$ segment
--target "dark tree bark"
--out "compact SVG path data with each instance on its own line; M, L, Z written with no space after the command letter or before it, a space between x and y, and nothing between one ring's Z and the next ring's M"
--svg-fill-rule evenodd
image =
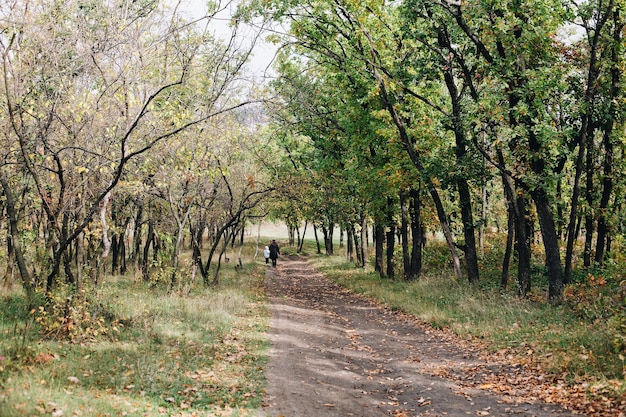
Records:
M314 235L316 243L317 250L317 254L321 254L321 247L317 231L317 228L315 224L313 226Z
M375 271L379 272L381 277L385 277L384 260L384 244L385 240L384 227L378 222L374 225L375 253Z
M510 196L506 198L507 202L507 236L504 256L502 262L502 269L500 285L500 289L503 291L508 287L508 278L513 249L513 244L515 236L515 211Z
M405 190L401 190L399 195L401 210L401 224L400 231L402 248L403 268L403 276L406 281L411 280L411 258L409 250L409 232L408 232L410 220L408 211L409 209Z
M531 287L530 273L531 263L531 258L530 241L528 231L528 224L529 220L526 211L526 199L521 184L516 184L512 177L505 172L505 162L504 157L501 151L497 151L498 163L502 169L501 176L507 205L513 210L514 219L515 239L518 256L518 263L517 290L519 297L526 297Z
M425 243L424 238L424 231L422 226L421 213L420 192L416 189L411 189L410 194L411 200L410 204L411 220L411 226L412 244L410 272L408 276L408 280L413 280L418 279L421 273L422 265L422 249Z
M300 253L301 253L303 249L304 241L305 238L308 225L308 220L305 220L304 228L302 234L302 238L301 236L299 247L298 245L297 252Z
M595 153L594 151L593 140L587 140L588 145L586 153L587 157L586 172L586 192L585 196L588 207L594 207L594 193L595 189L594 184L594 173L595 169L594 164ZM585 238L583 254L583 262L585 267L591 266L593 237L595 230L595 222L592 214L588 211L585 215Z
M612 138L615 123L617 118L618 110L616 103L617 98L622 94L621 73L620 69L622 65L623 55L621 48L623 40L623 34L624 24L619 8L617 7L610 12L613 24L613 28L611 48L611 61L610 72L611 76L610 103L608 113L609 116L604 124L603 142L604 152L602 194L600 200L600 216L598 220L598 226L596 250L596 256L595 261L600 264L604 263L605 251L610 253L610 241L609 226L607 218L609 203L613 190L613 162L614 152Z
M326 227L326 225L322 224L322 230L326 255L333 255L332 228L332 224L330 227Z
M542 187L530 192L535 204L542 234L543 242L546 254L546 264L548 271L549 286L548 297L552 302L558 302L562 297L563 286L562 277L562 268L560 260L560 248L555 224L548 197Z
M389 278L394 278L395 274L394 252L395 248L395 230L396 232L395 222L393 217L394 213L394 204L393 199L389 198L387 200L387 221L386 244L386 273Z
M149 267L150 262L149 251L154 239L154 223L152 218L148 218L148 230L146 236L146 240L143 248L142 263L142 272L143 280L147 282L150 280L150 272Z

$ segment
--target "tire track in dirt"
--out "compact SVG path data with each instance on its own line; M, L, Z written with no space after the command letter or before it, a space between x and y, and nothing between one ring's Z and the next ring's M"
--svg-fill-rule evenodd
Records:
M272 347L266 373L268 383L262 415L271 417L382 416L503 416L518 415L544 417L549 416L573 416L571 412L525 395L519 396L499 394L486 389L490 376L522 371L512 364L484 362L476 353L458 346L452 341L443 339L400 314L381 307L332 283L308 265L303 258L281 258L278 268L267 267L266 286L271 312L270 336Z

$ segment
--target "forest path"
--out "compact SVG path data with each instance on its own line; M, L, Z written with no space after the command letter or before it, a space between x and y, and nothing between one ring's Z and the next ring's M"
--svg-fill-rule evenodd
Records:
M273 417L378 416L506 416L513 415L536 416L570 416L574 414L555 405L543 403L522 387L538 383L537 377L525 374L523 366L483 359L480 353L418 323L410 317L384 308L331 282L308 265L303 257L282 257L277 268L267 267L266 287L269 298L271 315L270 336L272 347L266 373L268 385L262 415ZM514 387L505 383L510 380L521 381L526 381Z

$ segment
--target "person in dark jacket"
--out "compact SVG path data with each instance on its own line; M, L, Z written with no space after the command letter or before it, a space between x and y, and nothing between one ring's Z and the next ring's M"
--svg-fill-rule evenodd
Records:
M276 268L277 260L277 259L280 254L280 250L279 246L276 241L277 240L272 240L272 242L269 247L270 253L270 258L272 262L272 266Z

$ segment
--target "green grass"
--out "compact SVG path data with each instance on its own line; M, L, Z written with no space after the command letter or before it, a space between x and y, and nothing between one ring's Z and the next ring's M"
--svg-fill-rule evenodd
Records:
M197 285L190 291L170 292L127 277L109 277L89 297L88 306L93 315L106 312L107 320L90 317L90 322L101 323L72 341L42 336L42 328L30 312L24 310L22 298L18 291L0 300L0 417L33 415L96 416L220 416L252 416L261 403L264 380L262 370L266 360L268 315L262 290L264 267L260 262L247 259L243 270L235 272L233 265L223 266L219 287L206 289Z
M464 281L459 282L445 265L425 265L426 273L419 280L411 282L395 279L382 278L370 268L357 270L340 256L329 257L319 256L310 259L313 265L331 279L356 292L375 299L389 307L408 313L434 328L447 329L463 338L475 340L492 351L505 351L541 368L556 378L575 383L584 383L600 387L603 394L619 397L626 392L625 367L624 356L615 340L620 331L606 319L606 314L595 313L593 317L586 317L576 312L566 290L566 301L560 305L552 305L546 301L544 284L538 281L530 298L524 300L517 297L513 288L503 294L499 290L499 275L495 274L478 285L471 285ZM594 299L585 300L593 309ZM581 309L581 303L574 303Z
M56 329L56 322L42 320L41 312L31 313L25 306L23 295L17 288L0 298L0 417L51 415L78 416L253 416L261 405L264 383L263 370L266 361L268 314L262 286L265 268L262 253L254 260L254 243L243 250L244 267L236 272L237 250L229 254L230 262L222 264L219 287L209 289L202 287L200 277L193 279L183 264L178 286L171 290L166 273L162 282L143 283L140 277L108 277L82 301L91 315L82 318L82 326L72 339L44 336L46 328ZM391 308L409 313L435 328L449 330L468 340L478 341L493 351L505 351L539 366L559 379L605 387L599 394L617 396L624 394L624 358L615 341L625 334L611 309L616 307L614 289L598 273L578 276L576 284L566 289L565 303L555 306L546 302L544 285L540 276L534 277L534 289L530 298L522 300L515 296L513 286L505 293L499 292L498 255L490 252L482 261L483 272L480 284L474 286L453 279L444 249L431 243L423 277L413 283L381 278L369 269L360 269L347 262L339 246L335 246L337 256L317 255L314 242L307 241L303 250L313 265L330 278L355 291L378 300ZM296 250L281 242L283 255L294 254Z

